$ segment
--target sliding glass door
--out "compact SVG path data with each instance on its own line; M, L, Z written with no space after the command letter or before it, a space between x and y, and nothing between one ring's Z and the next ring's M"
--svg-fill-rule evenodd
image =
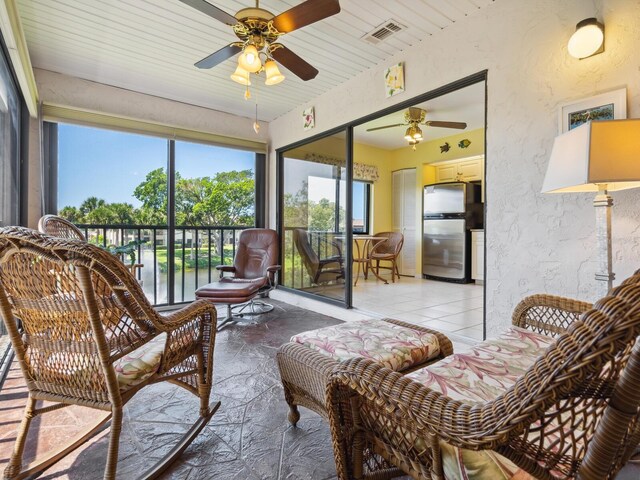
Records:
M282 258L283 266L281 282L284 287L329 299L346 305L346 282L350 247L346 222L348 209L347 174L347 145L345 132L340 132L280 153L279 162L280 178L279 183L281 203L279 225L282 242Z

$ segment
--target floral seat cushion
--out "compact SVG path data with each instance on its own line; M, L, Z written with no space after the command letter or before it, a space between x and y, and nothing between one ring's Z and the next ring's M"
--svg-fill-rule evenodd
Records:
M142 382L158 371L167 339L166 333L162 333L150 341L115 361L113 365L115 370L118 383L121 390L134 386Z
M398 325L382 320L375 319L344 323L339 325L301 333L292 337L291 342L301 344L321 354L339 361L360 357L368 358L379 363L395 371L401 371L414 365L418 365L439 355L440 349L436 335Z
M493 400L512 386L555 340L552 338L516 327L512 327L496 338L478 344L465 353L455 354L406 376L453 399L469 402L483 402ZM509 460L494 451L474 451L458 448L441 442L444 472L447 480L461 479L468 480L531 480L535 478L523 471ZM423 443L421 439L414 439L415 444Z

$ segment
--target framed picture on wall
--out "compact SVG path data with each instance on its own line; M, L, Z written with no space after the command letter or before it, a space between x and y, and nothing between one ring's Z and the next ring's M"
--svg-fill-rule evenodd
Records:
M384 70L384 75L386 98L388 98L398 94L404 92L405 87L404 80L404 70L403 63L401 62L388 68Z
M620 89L604 93L580 100L561 105L559 111L559 134L563 133L573 129L589 121L594 120L626 119L627 115L626 106L627 88Z

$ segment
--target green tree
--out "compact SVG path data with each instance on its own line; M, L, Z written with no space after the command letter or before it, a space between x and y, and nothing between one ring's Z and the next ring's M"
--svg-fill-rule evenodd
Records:
M95 196L91 196L84 200L80 206L79 210L82 216L85 216L94 210L106 204L105 200L99 199Z
M71 206L66 206L59 211L59 215L73 223L83 223L84 216L78 208Z
M318 202L309 202L309 229L315 231L335 231L335 202L330 202L327 198L323 198Z
M308 190L308 182L304 180L302 187L295 194L287 193L284 196L284 223L285 227L292 228L292 227L305 228L308 226L309 211Z
M167 223L168 188L167 185L167 175L163 168L158 168L148 173L144 181L137 186L132 195L142 203L139 214L138 220L143 224L157 224L162 225Z
M114 203L108 204L105 202L93 210L86 214L83 218L82 223L95 224L135 224L136 214L136 210L131 204L123 203Z
M207 225L250 225L254 223L255 183L252 170L218 172L214 177L183 178L176 172L176 221L178 225L190 226ZM68 206L60 210L60 215L76 223L100 224L151 225L163 225L167 223L166 213L168 204L167 183L167 175L163 168L159 168L148 173L144 181L135 188L133 194L142 204L139 210L129 203L109 203L96 197L90 197L83 201L79 208Z
M203 177L191 179L181 179L176 184L176 220L179 225L251 225L254 221L255 183L251 169L241 171L219 172L213 177Z

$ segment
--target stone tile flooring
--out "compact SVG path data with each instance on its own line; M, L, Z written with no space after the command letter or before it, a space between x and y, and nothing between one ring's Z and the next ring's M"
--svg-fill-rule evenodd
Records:
M286 418L288 410L282 391L275 359L277 348L296 333L341 322L333 318L270 300L276 307L272 313L265 315L260 323L229 326L217 334L215 353L213 400L220 400L222 404L210 423L163 478L196 480L201 479L297 479L321 480L336 478L328 427L318 415L302 408L298 428L291 428ZM180 387L169 384L160 384L143 389L126 407L120 446L120 460L117 478L135 478L169 450L197 417L198 400ZM45 472L40 479L101 479L107 448L107 429L84 447L68 456ZM19 369L15 364L0 394L0 471L5 469L25 403L26 394ZM88 425L96 411L70 407L44 417L26 451L42 453L51 445L66 438L69 432L79 428L79 424Z
M291 428L286 419L288 408L284 400L275 360L276 349L295 333L339 323L337 319L271 300L276 308L257 325L239 325L228 327L219 333L216 341L214 375L215 384L212 400L220 400L222 405L208 426L163 477L168 479L301 480L332 480L336 478L328 426L316 415L301 407L300 428ZM197 416L197 399L179 387L161 384L143 389L126 407L120 447L119 479L136 478L169 450ZM87 444L46 471L40 479L90 480L102 478L107 448L108 429ZM71 407L37 419L38 426L26 450L32 454L45 452L50 446L62 441L95 419L96 411ZM26 394L20 373L15 364L0 394L0 471L4 469L13 445L16 429L22 416ZM618 476L618 480L640 479L640 464L627 466Z

